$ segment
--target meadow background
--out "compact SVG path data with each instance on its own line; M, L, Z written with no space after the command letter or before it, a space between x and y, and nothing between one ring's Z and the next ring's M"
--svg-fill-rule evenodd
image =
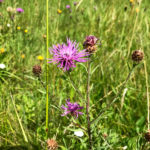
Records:
M81 51L84 40L87 35L94 35L100 39L101 43L93 57L92 67L90 103L91 107L90 112L91 119L95 118L98 114L114 97L118 93L120 85L124 82L132 65L131 55L133 50L141 49L144 53L144 61L136 68L126 86L121 93L118 101L111 107L92 125L93 143L95 150L125 150L139 150L143 149L148 150L149 145L144 138L144 134L147 130L147 105L149 82L150 46L149 42L150 38L150 4L149 0L133 0L133 2L128 0L80 0L76 6L73 1L53 0L49 0L49 48L54 44L65 42L67 37L74 41L78 42ZM44 85L46 85L46 12L46 1L42 0L4 0L0 5L0 63L6 65L6 69L0 69L0 149L27 149L32 150L45 149L47 139L52 138L56 140L61 150L87 150L88 138L86 133L80 138L75 136L73 132L79 128L75 126L66 117L62 117L61 105L65 103L67 98L76 101L85 106L85 102L81 98L73 87L68 77L55 64L48 64L49 107L49 113L48 136L46 136L45 118L46 110L46 91ZM86 69L87 63L83 64L77 64L77 66L71 73L72 79L85 96L87 75ZM43 85L32 72L32 67L37 64L41 65L42 69L41 78ZM12 14L6 9L10 6L16 8L20 7L24 9L24 13L16 13L12 20ZM86 127L86 116L82 115L77 121L81 126ZM66 5L71 5L70 9L66 9ZM49 54L49 58L53 57Z

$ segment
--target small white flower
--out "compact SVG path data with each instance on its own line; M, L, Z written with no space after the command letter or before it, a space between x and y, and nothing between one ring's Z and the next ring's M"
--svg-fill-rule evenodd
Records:
M6 68L5 64L0 64L0 69L5 69Z
M85 134L81 131L75 131L74 134L79 137L81 137Z
M124 145L123 150L126 150L127 148L127 146L125 146Z
M8 27L12 26L8 23L7 26Z

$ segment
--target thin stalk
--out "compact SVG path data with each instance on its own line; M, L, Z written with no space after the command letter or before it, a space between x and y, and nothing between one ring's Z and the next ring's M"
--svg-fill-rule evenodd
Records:
M132 34L131 37L128 48L128 57L130 55L130 51L132 44L135 31L138 18L138 13L136 16L135 22L133 28Z
M46 35L47 39L46 42L47 40L47 45L46 43L47 47L47 59L46 74L46 138L48 138L48 118L49 118L48 114L49 110L48 111L49 106L48 95L49 97L48 90L48 40L49 42L48 35L49 32L48 27L48 14L49 16L48 11L48 0L46 0L46 18L47 32L47 37Z
M77 123L72 121L73 124L78 127L87 132L87 130L82 127L81 126L81 125Z
M135 33L136 27L138 23L139 11L136 15L136 18L134 24L132 33L131 37L128 48L128 57L130 54L130 52L133 40ZM142 2L142 0L139 2L139 10Z
M21 120L19 117L17 110L15 106L15 103L14 103L12 94L10 92L10 95L13 105L17 118L22 131L22 132L25 142L28 142L28 140L22 125Z
M91 126L89 113L90 103L90 80L91 72L90 74L91 70L91 60L89 60L88 63L88 70L87 85L87 97L86 108L87 122L87 127L89 139L89 150L92 150L92 142L91 131L91 127L89 126Z
M132 73L134 69L137 65L138 64L133 64L133 66L126 79L123 83L123 84L117 95L115 97L110 104L109 104L100 112L96 118L91 121L91 124L93 124L105 111L106 110L111 107L112 104L118 100L118 97L124 88L130 78Z
M44 89L46 89L46 85L45 87L43 80L42 82L40 75L38 78L39 83L40 82Z
M150 121L148 120L150 119L149 112L149 107L150 109L149 102L149 88L148 79L148 75L147 70L146 61L144 61L145 75L146 81L147 95L147 113L148 127L148 131L150 127L149 126Z
M84 98L82 94L79 89L74 82L71 75L70 74L71 73L68 73L69 75L69 79L72 85L81 98L84 100Z

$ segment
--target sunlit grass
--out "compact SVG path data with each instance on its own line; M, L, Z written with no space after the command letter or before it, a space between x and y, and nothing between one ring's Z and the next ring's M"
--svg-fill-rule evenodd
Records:
M142 146L143 134L147 129L147 105L149 80L148 75L150 71L149 67L150 61L149 45L150 35L149 27L150 21L149 14L150 2L147 0L142 0L140 6L136 1L102 0L78 1L78 5L74 5L73 1L49 0L49 41L48 46L51 47L55 44L66 42L66 38L76 41L79 45L80 50L84 49L82 45L84 40L87 35L94 35L100 39L101 45L93 57L94 59L91 65L91 69L93 73L91 76L91 109L90 113L91 119L94 119L97 115L115 96L119 90L120 86L125 80L132 66L131 54L133 50L141 49L145 55L144 59L146 66L142 63L136 68L126 86L127 90L124 97L122 92L120 95L120 99L109 109L101 117L93 126L93 136L95 148L116 149L122 149L125 145L130 149L140 149ZM36 0L28 2L24 0L5 0L0 6L0 64L5 64L6 68L0 72L0 146L25 146L31 149L41 149L45 148L46 140L46 128L45 124L46 104L46 91L42 84L46 85L46 1ZM74 88L69 78L64 75L63 71L57 68L55 64L49 64L48 81L50 106L49 116L49 125L48 138L52 138L56 139L61 149L87 149L87 137L86 132L82 138L75 137L73 131L78 128L73 125L67 118L61 116L61 105L64 104L66 99L69 98L73 101L78 101L80 104L85 106L84 102ZM87 74L86 70L87 64L77 64L77 67L71 72L71 76L74 82L78 87L80 91L84 94L86 89L86 82ZM41 65L42 69L41 82L32 72L33 65ZM6 10L9 6L13 8L23 8L24 12L20 14L16 13L14 19L12 19L13 15ZM81 126L86 127L86 121L85 116L79 118L78 122ZM66 9L66 5L71 5L70 10ZM12 102L11 95L13 96L15 107ZM27 136L28 142L24 141ZM123 97L123 104L120 102ZM20 121L22 127L20 129ZM107 135L107 139L103 134Z

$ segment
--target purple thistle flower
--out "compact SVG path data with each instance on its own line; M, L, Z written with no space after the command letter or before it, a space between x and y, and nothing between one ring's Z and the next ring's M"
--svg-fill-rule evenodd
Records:
M4 2L2 1L4 0L0 0L0 3Z
M78 118L78 115L82 115L84 113L77 111L83 109L83 107L82 107L78 104L75 102L76 103L71 103L69 98L68 100L67 98L66 102L66 106L67 106L66 108L63 104L61 107L64 111L65 112L61 115L64 116L70 114L73 116L77 116L75 117Z
M21 8L17 8L16 11L20 13L21 13L25 11Z
M94 46L97 42L99 39L92 35L88 35L90 36L87 36L84 43L83 44L84 47L90 46Z
M66 8L69 9L70 9L70 5L66 5Z
M69 68L76 67L76 62L85 62L89 59L88 58L84 58L82 57L89 56L89 53L86 52L86 50L83 50L79 52L77 48L78 48L78 44L75 43L77 42L73 42L69 39L67 39L67 44L62 44L54 45L52 49L50 49L50 53L53 54L53 58L49 60L51 60L51 61L47 63L51 63L53 62L59 65L58 66L58 67L63 68L64 71L67 71L71 69Z

